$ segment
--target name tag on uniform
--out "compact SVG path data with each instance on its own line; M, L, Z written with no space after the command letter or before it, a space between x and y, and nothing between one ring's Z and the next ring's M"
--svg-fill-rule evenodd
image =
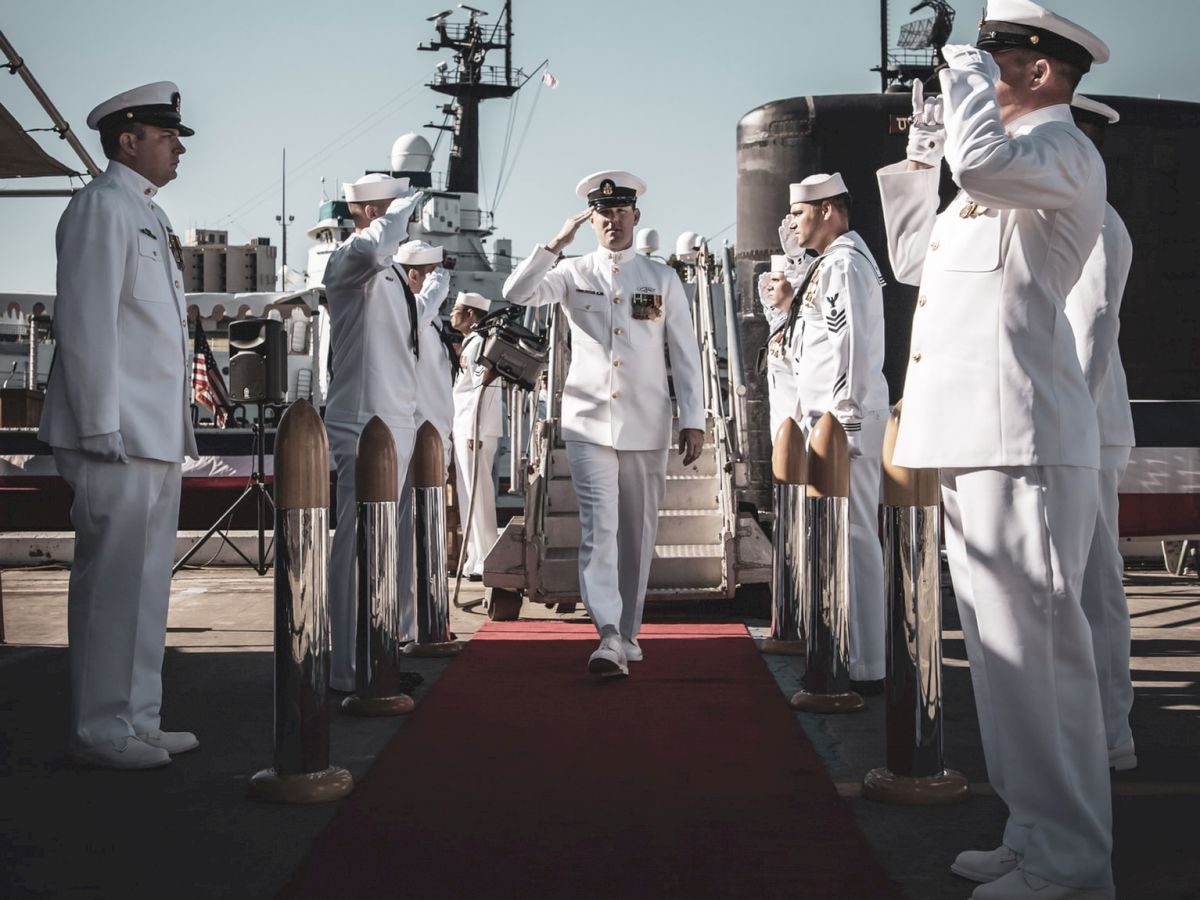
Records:
M633 320L656 321L662 318L662 295L654 292L652 288L641 288L638 292L634 293L631 298L632 308L632 316Z
M181 243L178 238L173 232L168 232L168 240L171 252L176 264L180 271L184 269L184 264L182 252Z
M604 296L603 292L599 291L576 286L575 289L578 293L583 294L598 296Z

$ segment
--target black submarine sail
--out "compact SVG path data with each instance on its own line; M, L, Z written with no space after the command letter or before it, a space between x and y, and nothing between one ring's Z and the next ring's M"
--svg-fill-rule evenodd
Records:
M910 14L927 8L933 16L900 25L897 46L889 49L888 2L881 6L880 94L802 95L768 102L743 115L736 131L737 197L736 261L740 336L748 359L766 341L767 329L756 294L757 277L780 250L777 229L787 210L788 185L812 173L841 171L853 198L852 225L872 249L890 283L884 288L886 353L884 369L893 402L901 396L917 289L897 283L890 270L875 171L904 158L912 81L917 78L933 86L938 52L949 38L955 12L945 0L927 0L911 8ZM1108 172L1108 199L1126 221L1136 250L1121 312L1120 348L1133 400L1200 400L1200 368L1195 361L1200 342L1200 166L1200 103L1090 94L1121 114L1121 122L1106 131L1102 153ZM766 385L747 372L751 501L761 510L771 509L770 445ZM942 198L948 201L956 188L943 170Z

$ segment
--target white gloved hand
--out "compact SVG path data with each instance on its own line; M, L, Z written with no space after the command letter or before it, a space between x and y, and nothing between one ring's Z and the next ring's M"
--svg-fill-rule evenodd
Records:
M426 196L424 191L416 190L397 197L388 205L387 216L408 221L423 203Z
M788 227L788 220L786 216L781 222L778 232L781 247L785 255L794 260L801 258L804 254L804 250L799 244L795 236Z
M988 52L971 45L957 45L947 44L942 49L942 55L949 69L959 71L972 71L985 76L994 84L1000 80L1000 71L992 55Z
M89 457L96 460L113 463L128 463L128 458L120 432L112 432L103 434L79 437L79 451Z
M912 97L912 119L909 129L906 158L935 168L939 166L943 157L946 132L943 122L942 97L938 95L925 99L922 81L916 79L913 84Z
M426 275L426 279L422 291L430 291L429 295L439 308L449 293L450 279L449 274L441 265Z
M771 299L768 292L772 272L765 271L759 274L757 282L758 296L761 304L765 307L772 307Z
M845 433L847 438L848 448L848 455L851 460L862 457L863 453L861 445L861 430L846 430Z

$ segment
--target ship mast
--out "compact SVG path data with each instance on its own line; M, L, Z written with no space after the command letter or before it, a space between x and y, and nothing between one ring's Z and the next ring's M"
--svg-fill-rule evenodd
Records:
M522 73L512 69L512 31L511 0L506 0L499 21L488 31L479 21L487 12L459 3L460 7L470 12L467 24L447 24L446 20L453 10L447 10L428 19L436 24L437 40L417 46L419 50L432 51L447 49L454 51L455 70L448 72L439 66L439 76L426 86L454 98L454 104L446 109L453 117L453 125L445 127L453 133L446 187L449 192L479 194L479 104L484 100L510 97L519 89ZM489 50L504 50L505 58L504 66L491 66L484 64Z
M941 49L950 38L956 12L947 0L920 0L909 11L910 15L926 7L934 13L930 17L906 23L901 26L896 49L889 49L889 0L880 0L880 65L872 70L880 72L882 89L885 93L891 88L906 87L916 80L928 83L932 81L934 72L941 61Z

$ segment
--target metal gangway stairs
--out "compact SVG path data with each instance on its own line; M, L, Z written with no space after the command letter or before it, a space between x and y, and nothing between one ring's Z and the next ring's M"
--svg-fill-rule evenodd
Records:
M659 511L659 525L648 585L647 604L665 600L732 600L740 586L763 597L770 578L771 544L752 514L738 514L738 491L746 478L744 389L731 282L732 253L727 247L722 275L704 244L694 258L684 266L693 323L700 350L706 423L702 455L686 468L675 449L669 453L666 490ZM524 514L511 518L485 561L484 580L489 616L496 620L516 619L524 600L558 606L561 611L572 611L579 600L578 551L581 528L576 497L560 432L561 396L569 363L568 324L557 305L527 311L526 327L547 327L551 338L550 359L537 392L523 392L511 387L508 395L511 490L524 496ZM717 323L718 278L724 276L724 328ZM728 349L728 363L721 357L722 342Z

